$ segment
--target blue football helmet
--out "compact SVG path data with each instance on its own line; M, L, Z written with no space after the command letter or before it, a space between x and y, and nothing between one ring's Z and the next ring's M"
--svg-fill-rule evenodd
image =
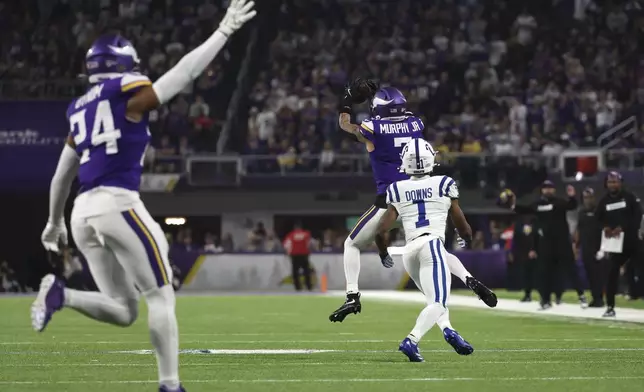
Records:
M94 41L86 55L86 68L90 83L96 83L103 79L107 79L117 77L124 73L137 71L140 60L136 51L133 45L129 40L117 35L103 35Z
M377 91L372 101L371 106L372 116L379 118L387 118L404 116L406 112L406 100L403 94L397 89L393 87L384 87Z

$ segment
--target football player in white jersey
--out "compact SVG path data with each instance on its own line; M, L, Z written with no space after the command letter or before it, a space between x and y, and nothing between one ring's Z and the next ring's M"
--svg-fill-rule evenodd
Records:
M460 354L467 355L473 352L472 346L459 335L449 324L449 317L447 307L451 284L451 272L448 267L447 258L456 256L447 253L444 246L447 219L450 214L461 238L467 242L471 241L472 233L458 202L459 193L454 180L447 176L431 176L435 159L435 153L430 144L422 139L415 139L403 148L401 170L409 175L410 179L392 183L387 189L386 201L389 207L379 223L378 232L385 234L400 215L405 235L406 242L403 258L404 267L417 286L426 297L427 305L421 312L412 331L400 344L399 349L413 362L424 362L418 348L418 342L437 322L443 330L444 339Z

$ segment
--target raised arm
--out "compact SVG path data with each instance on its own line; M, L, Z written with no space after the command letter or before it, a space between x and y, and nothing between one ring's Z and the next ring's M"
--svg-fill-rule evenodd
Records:
M338 122L341 129L349 134L350 137L355 141L365 143L369 141L362 134L360 130L360 126L356 124L351 123L351 114L342 112L339 116Z
M360 104L371 98L376 93L378 86L376 83L367 79L357 78L345 86L339 105L339 115L338 122L341 129L349 134L351 138L358 142L365 143L369 142L370 137L373 133L373 129L369 129L367 126L351 123L352 108L353 104Z
M562 206L565 210L569 211L578 209L578 201L576 196L576 192L575 188L571 185L566 186L566 191L568 198L563 200L563 202Z
M256 15L253 0L247 3L246 0L231 0L230 4L225 15L218 28L205 42L187 54L171 69L162 76L151 86L144 87L129 100L127 110L127 118L138 119L143 114L169 101L200 75L221 50L230 36Z

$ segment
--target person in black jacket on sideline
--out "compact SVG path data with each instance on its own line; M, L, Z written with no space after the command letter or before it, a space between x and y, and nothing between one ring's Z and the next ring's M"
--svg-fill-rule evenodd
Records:
M597 205L593 188L587 187L583 192L583 206L580 208L578 216L578 223L574 238L575 246L579 254L584 265L592 297L589 307L604 307L603 297L605 264L603 259L597 257L600 246L602 228L595 215L596 205Z
M504 191L501 195L501 204L513 209L517 214L532 214L536 216L536 226L538 231L537 250L538 263L540 268L539 279L539 288L541 299L541 308L545 310L551 307L551 294L561 287L561 271L569 272L574 287L577 292L580 303L583 309L588 305L576 270L573 250L569 227L566 215L568 211L575 210L577 206L576 192L573 186L567 185L566 192L568 197L564 199L556 196L554 184L550 181L545 181L541 187L541 197L533 203L524 205L516 204L516 196L510 191ZM561 302L561 297L556 297L557 303Z
M520 302L531 302L532 298L531 294L535 284L535 273L537 261L536 244L536 238L537 234L535 229L534 218L526 215L521 217L515 221L514 233L512 243L512 253L513 261L518 270L519 278L521 282L521 287L524 291L524 296Z
M618 172L612 171L607 174L605 184L607 192L598 203L595 214L598 221L603 229L603 235L608 238L623 237L622 253L607 253L609 268L608 279L606 289L606 297L607 309L603 317L615 317L615 299L621 267L630 262L628 270L629 280L629 295L633 298L637 298L640 294L638 288L638 274L643 277L639 270L639 260L638 256L639 240L638 236L642 215L642 211L639 199L631 192L623 188L622 177Z

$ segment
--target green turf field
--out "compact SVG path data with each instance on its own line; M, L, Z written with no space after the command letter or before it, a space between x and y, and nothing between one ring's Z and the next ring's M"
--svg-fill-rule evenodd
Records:
M340 304L341 298L293 296L232 297L179 297L177 303L182 349L270 350L307 349L336 351L304 354L253 354L249 351L234 355L208 354L182 354L181 359L181 377L188 392L243 391L314 392L318 391L367 392L421 390L452 390L462 392L527 392L531 391L566 392L590 391L631 392L644 390L644 325L538 317L497 311L451 308L452 323L477 349L470 357L457 356L444 341L438 329L432 329L421 345L427 363L413 364L397 351L398 342L411 330L421 305L363 300L363 314L349 317L343 324L331 324L327 315ZM46 331L40 335L31 330L28 315L31 298L0 298L0 390L9 392L36 391L100 392L105 391L157 391L154 355L118 352L149 349L145 311L133 327L124 329L99 324L68 310L58 313Z

